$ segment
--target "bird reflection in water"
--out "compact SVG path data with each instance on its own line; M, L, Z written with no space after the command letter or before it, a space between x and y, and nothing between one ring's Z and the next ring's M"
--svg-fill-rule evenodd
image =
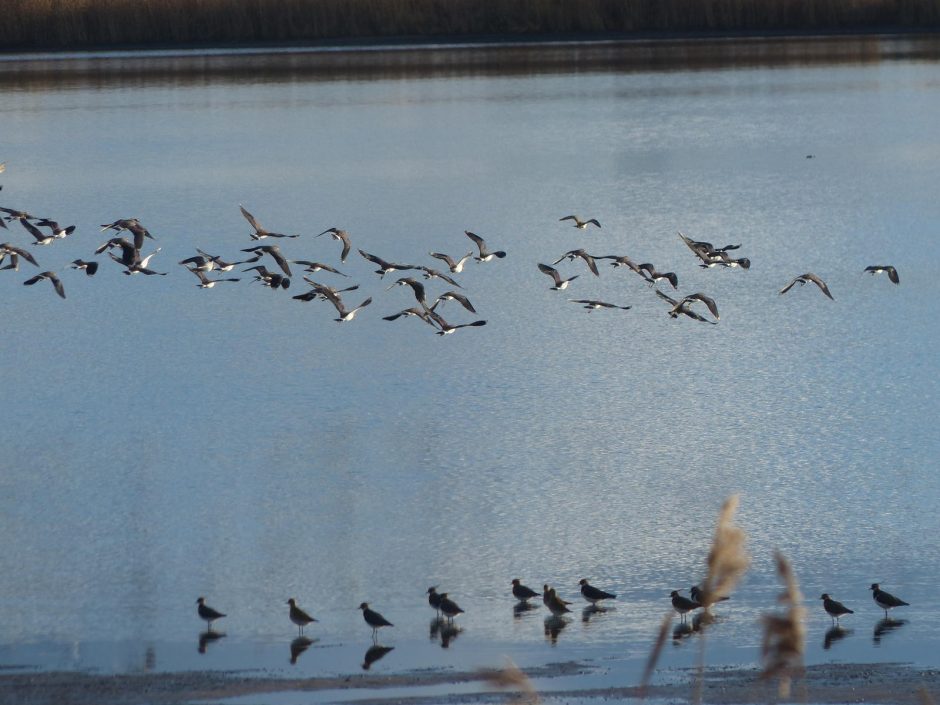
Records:
M450 644L463 630L452 623L446 623L441 626L440 633L441 647L447 649Z
M687 622L681 622L673 628L672 635L674 645L678 645L686 638L693 634L693 626Z
M875 645L880 644L882 637L898 629L907 623L907 620L898 620L889 618L885 618L876 623L873 633L873 641Z
M837 624L828 629L825 634L823 646L824 650L829 650L833 644L845 638L853 633L853 630L843 628Z
M305 636L299 636L290 642L290 664L295 665L299 656L318 640L309 638Z
M390 647L378 645L373 645L366 651L362 665L362 670L369 670L372 664L381 659L396 647Z
M213 630L208 630L199 634L198 647L198 652L201 654L205 654L209 644L225 637L225 633L212 631Z
M553 615L544 619L544 632L545 636L553 646L557 644L558 637L561 631L568 625L569 621L562 617L557 615Z
M435 618L431 620L429 627L429 639L436 642L439 637L442 648L448 648L450 644L463 630L452 623L443 618Z
M531 604L527 602L517 602L513 607L513 615L515 619L519 619L525 614L538 608L538 604Z
M614 608L607 608L594 605L590 605L582 609L581 617L583 623L588 624L592 618L598 615L603 614L610 611Z

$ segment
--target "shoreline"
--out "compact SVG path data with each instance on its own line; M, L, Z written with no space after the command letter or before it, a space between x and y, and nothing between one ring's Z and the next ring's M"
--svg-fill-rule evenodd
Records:
M41 705L68 702L72 705L135 705L139 703L172 703L217 702L249 696L277 700L288 695L321 693L320 702L332 702L329 692L343 693L336 700L374 705L393 702L434 703L479 703L514 699L516 694L501 690L488 681L498 671L494 669L462 672L424 671L379 676L368 674L302 679L243 675L239 672L194 672L105 676L82 672L5 673L0 669L0 701ZM940 697L940 669L920 669L908 664L888 663L869 664L836 663L808 666L804 676L793 680L793 699L827 705L846 702L911 704L929 702ZM702 701L723 705L778 701L776 680L763 681L757 668L718 667L705 669L701 689ZM627 700L640 699L644 694L638 685L553 689L553 678L576 678L596 664L570 662L523 670L534 682L540 698L546 701L575 699L600 702L612 699ZM670 683L650 685L645 694L648 699L673 702L692 702L696 696L696 669L677 671L658 672L658 678L673 676ZM480 686L467 692L455 692L454 686ZM354 696L362 690L362 699Z
M659 31L581 33L444 35L408 35L392 37L366 37L306 41L173 43L167 42L90 45L70 48L50 47L0 49L0 61L35 56L53 60L66 60L91 55L147 54L163 55L184 54L221 56L242 54L313 53L344 53L455 50L485 48L500 49L578 46L616 45L626 47L652 45L662 46L706 43L778 41L782 42L855 40L879 38L884 39L935 39L940 43L940 27L915 28L892 26L846 29Z

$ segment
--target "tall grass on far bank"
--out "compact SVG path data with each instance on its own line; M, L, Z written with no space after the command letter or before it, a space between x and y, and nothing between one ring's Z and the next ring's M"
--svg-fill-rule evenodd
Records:
M940 28L940 3L935 0L4 0L0 30L0 50L46 49L136 45L262 43L433 36L438 37L657 32L816 31Z

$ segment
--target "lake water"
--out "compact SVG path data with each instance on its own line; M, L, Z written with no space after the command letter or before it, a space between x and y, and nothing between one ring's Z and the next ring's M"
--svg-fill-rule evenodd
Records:
M673 591L699 582L723 498L740 492L739 524L747 530L753 567L708 634L708 662L749 666L758 663L759 615L775 606L774 548L790 557L807 598L807 661L901 661L940 666L940 614L933 600L940 575L938 276L940 272L940 40L871 37L857 40L731 41L372 51L2 57L0 61L0 204L78 226L71 238L35 249L16 221L0 237L33 251L42 267L0 272L3 365L0 477L0 666L101 671L247 669L306 676L358 672L372 638L356 606L366 600L397 625L380 636L394 650L371 666L376 673L498 665L507 654L525 666L584 659L622 686L634 683ZM204 290L176 263L201 248L233 260L252 245L240 202L271 230L302 235L279 243L289 258L326 261L350 276L312 275L327 284L358 282L346 303L374 300L352 323L336 324L331 305L291 300L306 287L296 270L291 290L274 292L248 280ZM407 288L387 289L356 247L397 262L442 265L426 253L470 251L469 229L509 255L455 275L487 325L440 338L420 321L380 319L415 303ZM664 304L636 274L604 264L597 278L580 261L557 266L580 277L560 293L535 266L582 247L594 255L624 255L678 273L680 293L707 292L720 306L718 326L668 318ZM150 264L166 277L124 276L105 256L95 278L66 268L106 241L99 224L139 217L162 249ZM509 589L514 576L537 588L549 582L579 607L554 636L543 607L515 617ZM700 269L676 231L720 245L740 243L752 269ZM424 595L435 584L465 608L458 636L443 649ZM320 640L290 664L289 596L320 619L307 633ZM613 610L582 615L577 587L581 577L620 595ZM827 643L822 591L854 608L843 639ZM888 630L866 587L876 581L911 603ZM198 595L229 615L215 626L227 636L199 647ZM694 664L695 635L665 650L663 668ZM810 285L777 295L790 278L809 270L826 279L835 302ZM61 301L47 282L24 288L27 276L57 269L69 297ZM339 243L316 234L334 225L349 231L355 249L341 265ZM569 298L596 298L633 307L629 311L584 311ZM862 273L871 264L895 264L902 284ZM578 230L558 219L574 212L603 226ZM442 310L453 323L476 319L451 302ZM453 287L430 280L433 296Z

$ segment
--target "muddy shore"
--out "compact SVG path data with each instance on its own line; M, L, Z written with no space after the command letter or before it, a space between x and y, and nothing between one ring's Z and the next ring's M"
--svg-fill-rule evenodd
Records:
M116 675L107 676L77 672L0 673L0 702L30 705L132 705L147 703L219 702L239 696L256 696L252 702L265 702L268 695L273 703L284 694L362 690L362 699L346 691L344 701L362 703L412 702L417 703L467 703L500 702L513 698L513 694L496 692L486 681L493 672L477 671L462 673L422 672L380 676L364 674L330 678L294 679L248 677L237 672L212 672ZM808 667L804 678L794 682L790 701L820 703L927 703L940 699L940 670L924 670L901 664L829 664ZM731 705L778 701L776 682L761 681L757 669L728 668L706 670L702 690L703 702ZM548 701L593 700L601 701L638 699L641 694L637 685L596 689L553 689L551 679L585 672L588 664L564 663L526 670L528 676L539 681L541 698ZM692 670L673 674L668 685L652 685L646 694L650 700L681 703L693 701L696 674ZM479 684L477 692L454 694L448 692L448 685ZM437 694L429 696L424 688L412 697L402 696L402 689L433 686ZM382 689L395 689L387 698L381 694ZM328 702L330 697L310 698Z

